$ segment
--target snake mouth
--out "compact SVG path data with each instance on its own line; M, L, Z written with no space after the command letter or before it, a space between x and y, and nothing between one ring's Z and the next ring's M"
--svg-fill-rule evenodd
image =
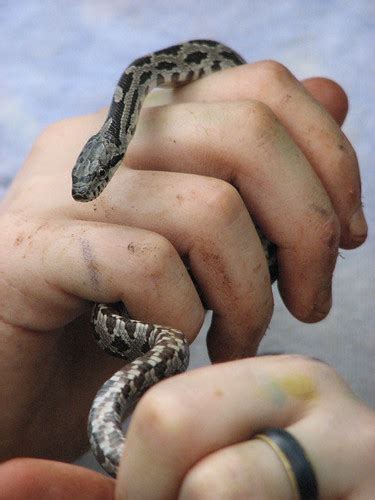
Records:
M72 196L74 200L82 202L86 202L91 201L92 198L89 195L89 193L87 189L77 189L73 188L72 191Z

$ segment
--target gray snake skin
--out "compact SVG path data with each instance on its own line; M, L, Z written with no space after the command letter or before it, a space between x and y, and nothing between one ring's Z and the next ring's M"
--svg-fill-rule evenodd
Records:
M122 422L142 395L148 388L164 378L185 371L188 365L189 353L186 339L180 331L167 327L144 323L129 318L124 305L94 304L92 318L97 342L107 353L126 359L128 364L112 376L101 388L94 399L89 416L88 433L92 450L100 465L112 476L116 476L125 441L122 429ZM108 115L100 131L89 139L79 156L72 172L72 197L78 201L90 201L95 199L106 186L121 163L134 133L143 102L148 93L157 86L177 86L198 79L216 71L244 64L244 60L233 50L218 42L207 40L195 40L172 46L137 59L124 71L115 89ZM276 276L277 268L275 247L258 230L268 261L272 281Z

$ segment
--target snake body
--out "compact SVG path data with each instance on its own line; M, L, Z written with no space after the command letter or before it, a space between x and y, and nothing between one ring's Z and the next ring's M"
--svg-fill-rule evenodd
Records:
M184 335L180 331L162 326L146 324L129 318L125 309L120 305L121 315L115 307L104 304L95 304L92 313L92 319L94 326L94 335L100 347L110 354L126 359L128 364L107 380L98 392L91 407L88 422L88 432L91 448L101 466L112 476L116 476L125 441L121 425L123 420L130 412L138 400L148 388L162 379L186 370L189 360L189 348Z
M97 343L108 353L126 359L128 364L109 379L98 392L91 407L88 426L88 433L92 451L103 468L115 478L125 442L122 430L122 421L147 389L164 378L182 372L187 368L189 357L188 345L184 336L181 332L172 328L144 323L129 318L124 306L116 306L96 303L91 314ZM211 40L194 40L181 44L172 46L137 59L123 72L115 89L108 115L100 131L88 140L78 158L72 173L73 186L72 191L73 198L78 201L91 201L99 195L108 183L124 158L128 146L134 134L142 103L149 92L157 86L176 86L187 83L217 71L244 64L244 59L229 47ZM269 264L271 279L275 279L277 267L275 247L258 230Z

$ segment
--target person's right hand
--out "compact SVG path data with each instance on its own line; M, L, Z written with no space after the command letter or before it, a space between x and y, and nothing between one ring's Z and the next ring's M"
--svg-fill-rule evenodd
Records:
M276 63L264 62L224 71L182 88L172 95L169 105L145 109L123 165L103 194L94 203L80 204L71 198L71 169L84 142L103 124L105 112L67 120L52 126L41 135L0 208L0 358L0 398L3 410L0 416L0 458L24 455L71 460L87 448L86 417L97 387L123 363L98 350L88 332L91 301L112 302L123 301L134 318L179 328L192 341L199 331L205 310L182 260L187 260L207 306L215 312L208 339L211 358L221 360L253 355L271 317L273 301L267 263L249 211L269 239L278 245L279 287L289 311L303 321L318 321L328 313L331 304L330 289L339 240L345 249L360 245L367 235L361 209L359 173L355 153L333 119L286 69ZM317 79L304 83L332 113L337 121L342 121L346 112L346 96L334 83Z

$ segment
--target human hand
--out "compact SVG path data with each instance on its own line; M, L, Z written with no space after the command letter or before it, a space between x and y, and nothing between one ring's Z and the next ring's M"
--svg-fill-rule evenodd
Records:
M152 388L140 402L136 409L127 434L127 444L117 481L73 465L26 459L15 459L0 467L0 489L8 500L26 498L47 500L76 498L83 499L180 499L292 499L292 488L284 468L276 453L265 443L255 438L256 434L272 427L286 428L301 444L314 470L321 499L371 499L375 486L375 413L358 400L334 370L321 362L299 356L284 355L253 358L211 366L173 377Z
M86 449L86 416L97 387L123 363L100 352L89 336L88 301L114 302L122 299L133 317L181 329L192 342L203 320L203 305L180 257L187 259L207 305L215 312L209 335L209 349L213 359L220 360L254 354L272 313L272 295L266 261L249 213L249 209L268 238L278 244L279 286L288 309L302 321L318 321L330 308L330 285L340 237L344 248L356 247L366 238L366 225L361 218L350 232L350 218L360 206L360 183L355 153L331 117L318 105L286 69L276 63L256 63L216 74L178 90L170 99L170 105L145 109L127 155L127 168L122 167L101 197L91 204L80 204L71 199L70 170L85 140L99 128L104 119L104 112L64 121L48 128L36 143L24 167L1 205L1 351L1 398L7 410L0 417L2 459L23 454L71 460ZM346 113L346 98L335 84L322 80L311 80L305 84L325 104L339 122ZM324 92L331 92L332 98L326 100Z

